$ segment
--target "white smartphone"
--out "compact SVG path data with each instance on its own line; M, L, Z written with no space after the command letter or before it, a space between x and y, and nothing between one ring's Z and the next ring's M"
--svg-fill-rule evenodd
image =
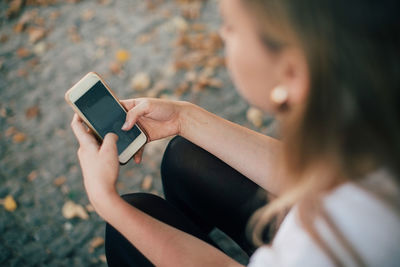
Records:
M147 137L145 133L136 123L131 130L127 131L120 130L125 121L127 112L115 95L98 74L91 72L86 75L70 89L65 93L65 98L68 103L100 140L103 140L106 134L111 132L118 135L117 147L119 158L119 162L123 164L127 163L134 155L147 141Z

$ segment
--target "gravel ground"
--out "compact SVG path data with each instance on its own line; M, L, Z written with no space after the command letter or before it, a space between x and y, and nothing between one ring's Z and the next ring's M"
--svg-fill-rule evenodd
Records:
M76 156L77 144L69 125L73 112L63 99L65 91L89 71L96 71L104 78L121 99L143 96L152 96L191 101L225 118L265 133L271 133L275 127L271 118L264 115L257 128L245 117L249 107L238 95L230 81L226 69L222 66L213 66L213 73L205 86L191 80L194 73L200 73L204 66L180 68L179 58L186 52L182 45L181 31L204 34L203 39L216 38L212 33L218 30L219 22L217 0L202 1L188 4L183 1L168 1L110 0L94 1L57 1L50 5L23 7L19 13L11 18L7 18L8 1L0 1L0 199L11 198L16 201L16 209L0 207L0 266L105 266L104 245L104 221L92 211L82 185L82 179ZM120 194L142 191L162 195L159 167L163 151L169 140L162 140L147 145L141 166L132 162L121 168L120 177L117 186ZM217 229L211 235L228 253L242 263L246 263L247 258ZM79 207L83 207L84 215L68 219L62 211L66 203L73 203ZM132 89L132 79L139 72L150 78L150 86L142 77ZM223 56L223 49L211 49L210 55Z

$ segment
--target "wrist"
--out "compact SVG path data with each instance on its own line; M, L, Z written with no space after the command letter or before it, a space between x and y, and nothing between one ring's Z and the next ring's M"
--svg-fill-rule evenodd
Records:
M197 106L189 102L183 101L182 100L179 115L179 123L178 132L177 134L181 136L186 138L189 131L189 128L192 124L193 119L193 115L196 111Z
M120 197L116 190L110 190L106 191L102 190L97 190L97 191L89 193L88 192L88 197L90 202L93 206L97 213L102 217L104 217L102 215L104 210L107 210L107 208L116 198L120 198Z

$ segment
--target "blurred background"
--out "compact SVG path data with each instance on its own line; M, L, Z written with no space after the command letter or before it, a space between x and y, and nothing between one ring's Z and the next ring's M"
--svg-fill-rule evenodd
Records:
M90 70L100 74L120 98L153 97L190 101L218 115L258 131L273 135L277 128L272 118L249 106L238 95L229 79L225 64L222 41L218 34L219 23L218 0L85 0L2 0L0 6L0 266L106 266L104 251L104 222L93 210L85 194L76 155L77 143L69 126L73 113L64 100L64 93ZM117 187L120 194L142 191L163 196L159 170L160 162L168 139L147 144L142 164L129 163L121 168ZM227 253L242 263L246 263L248 259L229 239L217 229L210 234Z

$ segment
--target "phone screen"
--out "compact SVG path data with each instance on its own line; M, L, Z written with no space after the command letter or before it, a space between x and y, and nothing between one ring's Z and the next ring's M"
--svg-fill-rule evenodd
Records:
M102 138L104 138L106 134L111 132L117 134L119 138L117 142L118 154L120 154L132 143L135 138L139 136L141 132L136 125L131 130L127 131L121 130L122 125L125 123L126 113L108 91L101 81L98 82L74 103L82 112L97 131Z

